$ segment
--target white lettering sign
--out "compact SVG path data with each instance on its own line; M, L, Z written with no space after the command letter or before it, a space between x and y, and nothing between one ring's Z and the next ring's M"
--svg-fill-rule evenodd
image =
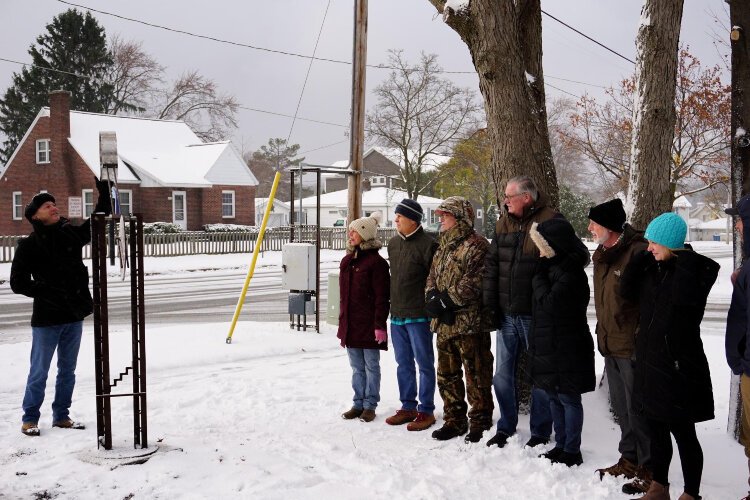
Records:
M82 218L82 197L68 197L68 217L73 218Z

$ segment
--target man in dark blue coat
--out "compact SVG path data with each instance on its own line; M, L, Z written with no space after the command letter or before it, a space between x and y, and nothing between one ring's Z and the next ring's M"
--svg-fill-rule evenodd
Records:
M36 195L25 208L25 216L34 228L33 232L19 243L11 266L10 283L13 292L33 298L31 364L23 401L22 433L28 436L39 436L38 420L45 393L46 382L53 354L57 351L57 376L52 407L54 427L83 429L83 425L70 419L69 413L75 382L75 371L81 339L83 319L93 312L93 302L88 286L88 271L82 260L82 248L91 241L90 218L77 227L61 216L53 195L43 192ZM109 212L108 182L97 182L100 196L94 212Z
M742 416L740 440L744 447L750 470L750 353L748 331L748 313L750 309L750 266L744 265L732 274L732 280L734 285L730 308L728 315L725 344L727 361L733 373L741 376L740 383L742 406ZM750 256L750 234L745 233L750 230L750 195L744 195L735 206L725 209L726 213L736 217L735 228L742 240L743 254L743 260Z

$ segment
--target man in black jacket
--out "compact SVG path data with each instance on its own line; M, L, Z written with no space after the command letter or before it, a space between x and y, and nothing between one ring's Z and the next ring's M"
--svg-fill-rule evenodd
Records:
M434 395L436 383L435 361L433 347L433 335L430 329L430 319L425 309L424 291L432 260L438 244L422 227L423 209L418 202L408 198L401 201L395 208L395 222L398 232L387 244L391 269L391 335L397 366L397 375L401 404L401 409L385 420L390 425L407 424L408 431L419 431L427 429L435 423L434 410ZM415 360L419 370L419 385L416 377Z
M10 284L13 291L33 298L31 365L23 401L22 433L29 436L39 436L38 422L44 397L46 382L53 354L57 351L57 377L55 387L55 398L52 405L54 427L81 429L85 426L70 419L69 413L75 381L75 371L81 338L83 319L93 312L93 302L88 286L88 271L82 260L82 249L91 239L89 218L78 227L61 217L52 194L44 192L36 195L25 209L25 216L35 229L27 238L20 241L12 262ZM97 182L99 197L95 212L108 212L109 202L107 182Z

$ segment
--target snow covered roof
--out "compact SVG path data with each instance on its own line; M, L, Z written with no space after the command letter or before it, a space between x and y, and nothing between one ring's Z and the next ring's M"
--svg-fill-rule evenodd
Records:
M679 196L674 200L673 204L673 208L690 208L693 206L692 205L685 196Z
M161 186L178 187L210 187L215 184L230 185L257 185L258 181L229 142L204 143L183 121L161 120L70 111L70 134L69 143L97 177L100 171L99 148L99 131L112 131L116 133L118 157L118 181L125 183L140 183L144 186L157 187ZM49 107L41 108L37 118L50 115Z
M362 197L362 207L381 207L387 204L395 207L396 203L409 196L406 191L384 187L374 187L368 191L364 191ZM321 206L336 207L346 207L348 203L348 189L334 191L321 195ZM420 195L417 200L423 207L434 208L444 200L428 196ZM302 208L308 208L315 207L316 203L316 195L302 199Z
M373 152L379 153L403 169L404 166L402 152L396 148L388 148L376 146L368 149L362 156L366 157ZM450 160L452 157L445 155L431 154L426 156L423 167L426 171L431 171ZM349 164L349 160L339 160L330 165L335 168L347 168ZM418 154L412 150L409 154L411 159ZM322 174L325 175L336 175L334 174Z
M700 223L692 227L696 229L707 230L726 230L729 226L731 229L731 225L728 226L729 222L726 217L720 218Z
M268 202L269 198L268 197L264 198L255 198L255 205L256 209L260 207L265 207ZM274 207L284 208L288 210L290 209L290 203L282 201L278 199L274 199Z

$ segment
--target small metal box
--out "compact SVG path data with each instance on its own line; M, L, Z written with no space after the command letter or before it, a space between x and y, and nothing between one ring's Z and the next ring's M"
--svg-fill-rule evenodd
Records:
M282 289L291 290L316 290L316 277L317 269L315 245L308 243L288 243L283 246L282 251Z

